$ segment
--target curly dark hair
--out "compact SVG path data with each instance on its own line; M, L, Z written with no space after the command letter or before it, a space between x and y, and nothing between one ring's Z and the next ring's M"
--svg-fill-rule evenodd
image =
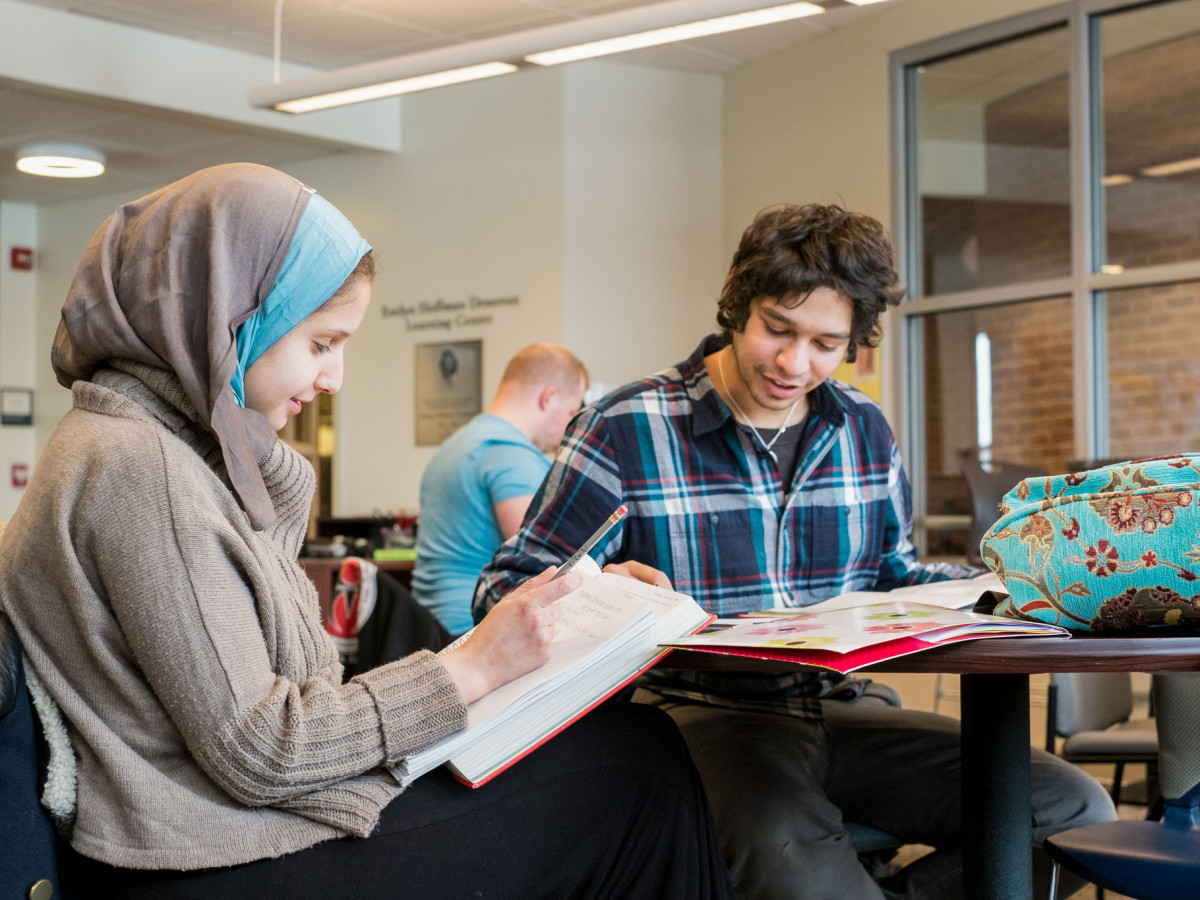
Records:
M850 298L853 305L851 334L846 359L854 362L858 346L877 347L881 337L879 317L888 306L898 304L905 292L894 268L891 245L880 222L870 216L849 212L839 206L781 204L763 209L743 233L718 304L717 320L728 344L734 333L744 330L753 299L768 297L790 308L801 304L814 289L826 286Z

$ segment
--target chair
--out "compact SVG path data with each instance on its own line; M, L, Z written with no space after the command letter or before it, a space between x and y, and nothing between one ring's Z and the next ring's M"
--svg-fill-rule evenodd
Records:
M381 568L368 576L374 579L373 601L364 610L364 621L346 629L346 617L357 620L358 608L353 594L362 592L359 582L363 574L362 560L350 557L342 565L326 621L326 628L333 635L345 635L338 643L347 679L368 670L424 649L437 652L451 643L451 636L429 610L416 601L406 586ZM343 623L336 627L332 620L338 616ZM355 608L352 616L348 611L349 607Z
M1098 885L1139 900L1179 900L1200 895L1200 681L1193 675L1153 675L1153 685L1160 752L1159 772L1164 799L1164 815L1161 821L1123 820L1080 827L1056 834L1045 841L1045 850L1054 861ZM1051 900L1055 900L1057 886L1051 885Z
M980 543L985 533L999 519L999 504L1004 495L1023 479L1048 475L1047 470L1032 465L1006 462L982 463L976 450L963 452L962 461L962 472L967 485L972 507L972 525L966 550L967 564L982 567L983 561L980 552Z
M38 726L26 685L19 643L8 619L0 613L0 821L5 823L6 837L0 855L0 897L36 900L49 900L58 885L58 852L55 832L38 799L45 766L40 754Z
M1158 739L1154 718L1131 718L1133 707L1132 677L1126 672L1051 673L1047 706L1046 751L1055 754L1056 737L1067 739L1057 753L1064 759L1075 764L1094 763L1111 764L1115 767L1110 794L1115 804L1120 804L1125 764L1130 763L1147 764L1147 782L1148 806L1153 802L1157 787Z

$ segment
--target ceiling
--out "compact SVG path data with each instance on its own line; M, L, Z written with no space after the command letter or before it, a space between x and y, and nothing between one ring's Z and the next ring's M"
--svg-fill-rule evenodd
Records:
M200 168L227 162L248 161L286 169L289 164L347 149L331 142L134 104L0 79L0 200L45 204L119 192L140 192L166 184ZM15 166L16 149L32 141L78 141L103 151L107 157L107 169L101 177L82 179L51 178L18 172Z
M238 160L280 166L347 149L332 142L60 90L20 81L0 79L0 199L40 204L158 186L204 166ZM333 69L655 3L662 0L282 0L281 57L287 62ZM275 37L275 0L20 0L30 4L133 26L264 56L264 82L269 84ZM880 7L855 7L841 0L827 0L824 15L625 54L611 58L650 66L722 72L846 24ZM103 177L89 179L55 179L18 173L12 163L16 148L31 141L70 141L86 143L105 152L110 163Z
M282 0L282 55L285 60L325 69L348 66L657 3L662 0ZM271 57L273 53L275 0L22 0L29 3L109 20ZM677 67L713 70L728 69L831 28L864 10L833 0L829 14L690 42L686 45L626 55L629 59Z

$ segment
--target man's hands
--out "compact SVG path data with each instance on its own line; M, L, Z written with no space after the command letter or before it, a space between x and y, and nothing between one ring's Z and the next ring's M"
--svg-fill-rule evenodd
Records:
M666 574L654 568L642 563L634 561L627 561L622 563L606 565L603 571L610 572L634 579L649 584L668 589L672 589L672 584Z
M458 687L464 701L468 704L497 688L547 662L556 624L562 614L555 602L581 585L582 576L570 573L552 582L553 567L523 583L500 601L482 620L467 641L458 648L440 657Z

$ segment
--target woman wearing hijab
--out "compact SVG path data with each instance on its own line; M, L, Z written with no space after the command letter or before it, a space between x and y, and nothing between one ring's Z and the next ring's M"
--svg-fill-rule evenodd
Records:
M649 708L607 703L480 790L466 789L438 770L403 792L384 768L464 727L465 704L542 663L558 612L552 602L574 586L577 575L551 582L546 573L499 604L461 649L438 656L423 651L343 682L337 653L322 628L314 589L296 562L314 489L314 471L275 432L307 402L341 387L343 347L366 315L374 269L371 249L336 208L294 179L265 167L239 164L207 169L118 209L91 240L69 291L51 356L58 380L73 390L74 408L57 426L14 518L0 536L0 603L18 632L32 669L64 718L71 751L57 756L57 814L76 852L61 876L88 897L260 896L265 897L720 897L730 892L701 787L674 727Z

